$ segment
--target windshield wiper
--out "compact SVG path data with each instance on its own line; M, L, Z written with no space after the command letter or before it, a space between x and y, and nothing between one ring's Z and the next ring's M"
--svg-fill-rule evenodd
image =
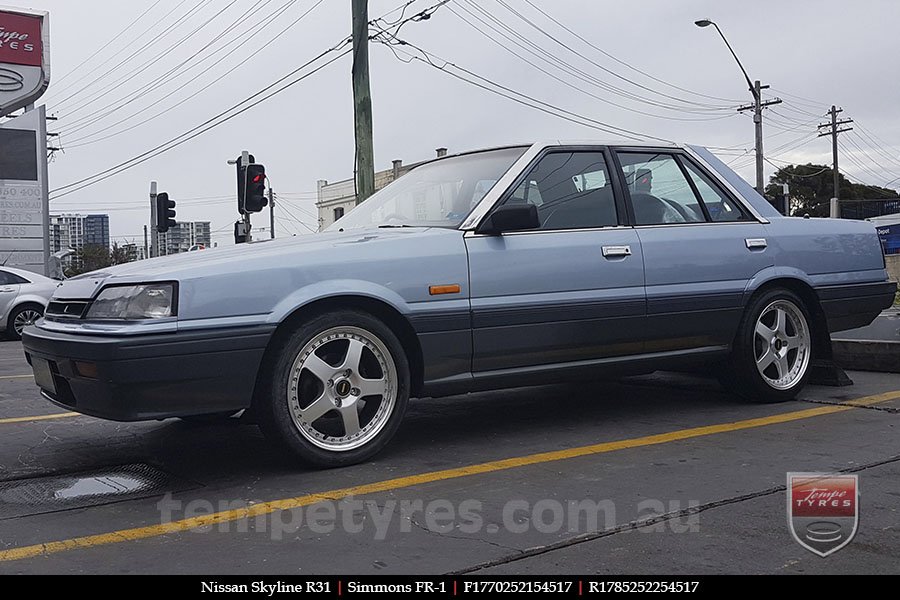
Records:
M381 224L383 225L378 225L377 228L410 228L415 227L417 226L406 224Z

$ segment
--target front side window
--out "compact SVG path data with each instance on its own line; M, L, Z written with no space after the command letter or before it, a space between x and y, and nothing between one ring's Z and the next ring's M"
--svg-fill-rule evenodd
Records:
M618 154L630 195L637 225L653 225L677 223L705 222L705 217L700 203L673 154L661 153L629 153Z
M506 200L504 204L519 203L529 203L536 206L540 222L540 229L551 230L616 226L618 222L615 200L605 158L602 152L585 152L556 152L545 155Z

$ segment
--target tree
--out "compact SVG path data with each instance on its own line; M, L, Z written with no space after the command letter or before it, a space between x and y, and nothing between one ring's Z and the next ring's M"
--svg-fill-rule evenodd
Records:
M809 214L811 216L827 217L829 215L830 199L834 197L833 172L830 166L809 163L804 165L789 165L781 168L773 174L765 194L771 198L783 195L782 184L787 183L789 187L790 203L790 214L797 215ZM896 190L865 185L852 182L839 173L840 199L845 200L854 200L888 198L896 198L900 196Z
M136 259L133 253L129 253L128 249L114 242L111 248L93 244L85 245L71 257L69 266L65 270L65 275L69 277L105 268L110 266L127 263Z

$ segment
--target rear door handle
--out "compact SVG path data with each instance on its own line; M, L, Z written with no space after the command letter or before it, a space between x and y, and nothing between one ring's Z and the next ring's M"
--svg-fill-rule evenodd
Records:
M767 240L764 238L746 238L745 241L746 247L750 250L761 250L767 248Z
M8 293L10 292L14 292L15 290L14 288L10 287L2 287L4 288L0 288L0 292Z
M607 258L627 257L632 254L630 246L624 245L622 246L602 246L602 255Z

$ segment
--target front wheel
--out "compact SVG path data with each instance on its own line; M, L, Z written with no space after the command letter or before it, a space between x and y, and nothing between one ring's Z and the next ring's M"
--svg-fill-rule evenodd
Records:
M283 340L273 364L264 374L257 400L262 430L277 444L310 465L323 468L344 466L367 460L381 450L397 431L408 404L410 376L406 355L398 338L385 324L368 314L354 310L340 310L313 317Z
M813 336L810 327L811 320L803 301L790 290L774 289L761 294L752 300L741 321L727 369L721 378L727 387L742 397L755 402L781 402L794 398L804 386L808 376L813 344Z

